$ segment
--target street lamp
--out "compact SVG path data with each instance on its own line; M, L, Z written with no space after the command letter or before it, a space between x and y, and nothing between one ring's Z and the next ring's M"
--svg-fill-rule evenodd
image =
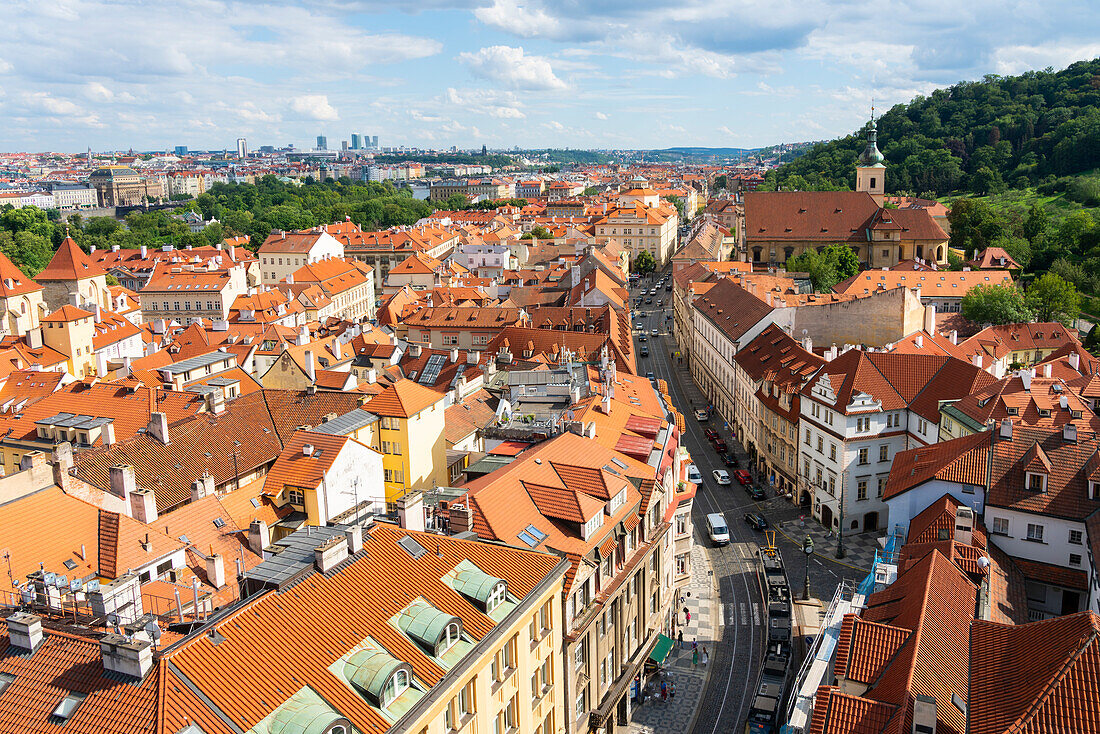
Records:
M810 559L814 551L814 546L813 541L810 535L806 533L802 546L802 550L806 557L803 596L803 600L809 601L809 591L808 572Z

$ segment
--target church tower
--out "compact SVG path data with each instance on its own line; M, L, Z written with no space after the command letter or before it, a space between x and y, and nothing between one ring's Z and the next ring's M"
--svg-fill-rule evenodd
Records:
M879 207L883 207L884 199L886 170L884 157L877 147L877 129L873 116L872 118L866 146L858 159L856 171L856 191L869 193Z

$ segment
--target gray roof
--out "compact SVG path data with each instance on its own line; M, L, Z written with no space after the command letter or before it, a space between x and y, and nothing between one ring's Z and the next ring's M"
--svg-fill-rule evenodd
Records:
M156 368L161 372L166 372L172 375L184 373L197 368L215 364L234 356L226 352L215 351L210 353L200 355L187 359L162 367Z
M105 425L113 422L113 418L91 416L87 415L78 415L64 412L53 416L35 421L36 425L58 426L67 428L88 429Z
M344 535L345 531L344 527L320 527L307 525L275 542L264 549L265 560L245 573L246 579L264 584L280 585L289 581L305 570L313 568L315 557L315 549L333 538Z
M346 435L373 423L379 420L378 416L359 407L347 413L336 417L313 428L314 432L331 435Z

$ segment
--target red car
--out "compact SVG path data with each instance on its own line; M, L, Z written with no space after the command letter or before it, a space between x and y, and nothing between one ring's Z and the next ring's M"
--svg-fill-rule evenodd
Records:
M704 429L704 433L707 439L712 442L719 438L719 433L715 429L711 428Z
M728 446L724 441L718 440L711 443L716 452L720 454L724 454L728 452Z
M742 469L738 469L733 472L735 479L741 484L745 486L750 485L752 481L750 473L746 470Z

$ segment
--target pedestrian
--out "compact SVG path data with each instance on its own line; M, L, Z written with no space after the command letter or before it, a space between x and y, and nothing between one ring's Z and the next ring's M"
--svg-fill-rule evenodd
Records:
M701 660L704 667L707 665L709 658L705 645L702 649L702 656Z
M685 607L686 620L686 624L690 624L691 618L691 614L689 610Z
M661 686L661 691L662 701L667 701L668 694L667 685L666 681L662 681Z
M683 649L683 631L684 630L680 629L677 634L677 640L679 649Z
M699 653L698 649L694 649L692 656L692 662L693 668L698 666L699 661Z
M671 679L669 682L669 697L674 699L675 693L675 682Z
M692 644L692 648L693 652L697 651L698 647L697 638L693 638Z

